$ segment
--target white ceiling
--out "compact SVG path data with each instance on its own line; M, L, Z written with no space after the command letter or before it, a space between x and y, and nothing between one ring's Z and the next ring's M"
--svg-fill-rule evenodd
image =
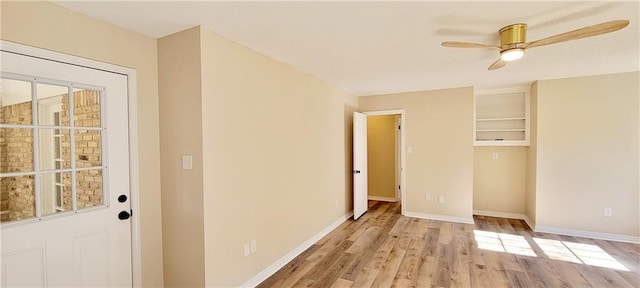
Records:
M441 1L419 2L323 2L237 2L178 2L144 1L116 2L112 1L55 2L59 5L145 35L158 38L198 25L205 27L244 45L334 85L355 95L370 95L469 86L485 88L527 83L535 80L634 71L640 71L639 23L640 6L638 1L618 2L477 2ZM624 29L613 33L528 50L523 59L510 63L503 69L488 72L487 68L500 54L494 50L446 48L439 46L443 40L466 41L499 45L497 30L504 26L523 22L529 24L527 41L531 41L590 25L616 19L629 19L631 24Z

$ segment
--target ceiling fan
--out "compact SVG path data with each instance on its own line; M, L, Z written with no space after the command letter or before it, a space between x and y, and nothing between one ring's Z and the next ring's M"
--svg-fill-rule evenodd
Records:
M449 41L442 42L442 46L446 47L461 48L483 48L496 49L500 51L500 58L491 65L487 70L493 70L501 68L505 66L507 62L519 59L523 56L526 49L578 39L589 37L612 32L619 30L625 27L629 24L629 20L616 20L598 24L559 34L531 42L526 42L526 36L527 24L521 23L509 25L499 29L500 41L500 46L467 42Z

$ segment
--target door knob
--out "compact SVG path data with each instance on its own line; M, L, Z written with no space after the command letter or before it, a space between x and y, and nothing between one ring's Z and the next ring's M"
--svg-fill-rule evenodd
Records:
M358 174L362 172L359 170L353 170L353 174Z
M130 218L131 214L129 212L125 211L121 211L118 215L118 219L122 220L126 220Z

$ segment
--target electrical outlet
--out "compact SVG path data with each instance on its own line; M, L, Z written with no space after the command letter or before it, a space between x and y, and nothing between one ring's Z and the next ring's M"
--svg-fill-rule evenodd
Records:
M438 200L440 204L441 203L445 203L445 197L443 196L439 196Z
M244 256L245 258L249 256L251 254L250 243L245 243L243 248Z
M256 240L252 240L250 243L250 250L251 254L255 253L257 249L257 244Z
M604 208L604 216L610 217L611 215L612 217L613 212L612 208Z
M427 201L431 201L431 195L429 194L425 194L425 200Z

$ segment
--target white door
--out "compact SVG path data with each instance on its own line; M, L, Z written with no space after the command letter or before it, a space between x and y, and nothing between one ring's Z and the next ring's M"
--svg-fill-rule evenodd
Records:
M353 197L354 205L354 219L357 220L360 216L366 212L368 207L367 198L368 194L367 181L367 116L361 113L354 112L353 121L354 125L353 130L353 153L354 157L353 166L353 173L354 193Z
M1 287L132 287L131 231L129 185L128 123L127 76L3 51L1 57L2 85L0 89L0 142L1 242ZM59 104L59 109L50 109Z

